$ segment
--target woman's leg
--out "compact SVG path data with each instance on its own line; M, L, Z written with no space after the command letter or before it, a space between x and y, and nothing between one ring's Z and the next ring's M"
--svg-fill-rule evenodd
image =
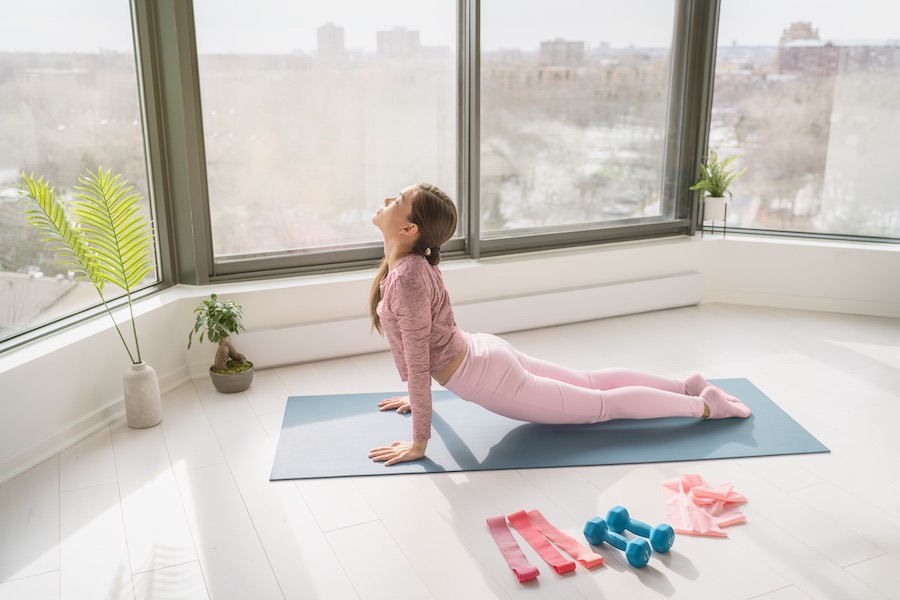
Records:
M616 419L640 419L679 416L701 418L704 413L704 401L700 398L669 390L652 387L629 385L608 390L600 390L537 374L526 370L520 359L522 355L509 344L497 336L473 335L470 339L469 352L462 369L450 379L446 387L464 399L475 402L496 413L523 421L557 424L593 423ZM535 369L543 372L560 373L559 369L542 366Z
M692 375L684 380L672 379L633 369L611 368L588 371L580 371L567 368L557 364L529 356L516 350L516 355L525 370L537 376L564 382L577 386L598 390L610 390L618 388L635 386L648 387L697 397L709 385L701 375Z

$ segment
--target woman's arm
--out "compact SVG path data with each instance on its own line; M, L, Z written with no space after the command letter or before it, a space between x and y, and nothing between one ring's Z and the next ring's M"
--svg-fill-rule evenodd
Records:
M415 460L423 457L431 431L432 410L430 340L432 327L430 287L419 272L397 273L389 293L389 309L395 318L394 330L389 337L395 360L405 368L408 393L408 409L412 414L412 442L395 442L390 445L372 449L368 457L376 461L383 461L388 465L403 461ZM382 409L395 406L401 409L402 401L390 399L379 404Z

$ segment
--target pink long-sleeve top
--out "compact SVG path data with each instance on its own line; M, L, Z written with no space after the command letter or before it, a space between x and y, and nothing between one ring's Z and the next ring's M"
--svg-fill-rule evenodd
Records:
M413 441L421 441L431 438L432 397L431 392L431 376L445 367L462 352L466 345L465 336L456 324L449 298L440 270L420 255L408 255L400 260L381 282L381 298L377 311L401 379L407 383L413 426Z

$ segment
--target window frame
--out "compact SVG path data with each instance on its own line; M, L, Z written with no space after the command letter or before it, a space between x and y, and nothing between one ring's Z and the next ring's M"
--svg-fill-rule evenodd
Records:
M693 235L697 226L697 212L692 194L688 189L693 173L698 172L703 149L698 146L708 131L712 96L711 77L703 77L713 68L715 59L715 30L718 1L712 3L695 0L675 0L668 94L668 103L662 196L663 203L673 207L674 218L642 219L592 223L583 227L569 226L551 229L518 230L515 236L485 238L475 235L470 241L470 254L472 258L586 245L682 235ZM470 116L471 157L479 157L480 112L476 110ZM469 209L475 216L480 215L478 170L475 166L469 188ZM481 78L476 70L467 74L476 87ZM477 60L480 55L477 43L472 50ZM481 0L470 0L477 7Z
M674 218L594 224L585 228L536 229L516 232L515 236L482 238L479 221L480 49L480 0L459 0L457 31L458 62L457 201L460 213L460 233L445 246L445 258L477 258L608 242L694 234L696 227L696 210L691 192L686 190L706 145L700 142L708 127L712 75L704 76L714 63L714 29L717 4L688 0L676 0L672 52L672 72L669 85L668 134L663 181L664 202L674 205ZM149 52L146 85L150 91L146 99L151 113L149 136L159 150L151 154L152 161L160 163L154 183L165 191L161 209L171 238L169 262L174 282L197 284L280 277L371 268L383 257L380 243L337 249L226 260L214 258L209 211L197 53L194 32L194 18L192 2L134 0L138 14L138 23L147 22L139 31Z

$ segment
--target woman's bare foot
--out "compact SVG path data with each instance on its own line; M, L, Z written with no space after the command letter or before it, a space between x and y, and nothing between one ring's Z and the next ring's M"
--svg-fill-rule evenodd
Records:
M713 419L718 419L734 417L743 418L749 417L751 413L750 409L738 399L727 394L717 387L710 385L703 390L699 397L704 400L709 413L706 418Z

